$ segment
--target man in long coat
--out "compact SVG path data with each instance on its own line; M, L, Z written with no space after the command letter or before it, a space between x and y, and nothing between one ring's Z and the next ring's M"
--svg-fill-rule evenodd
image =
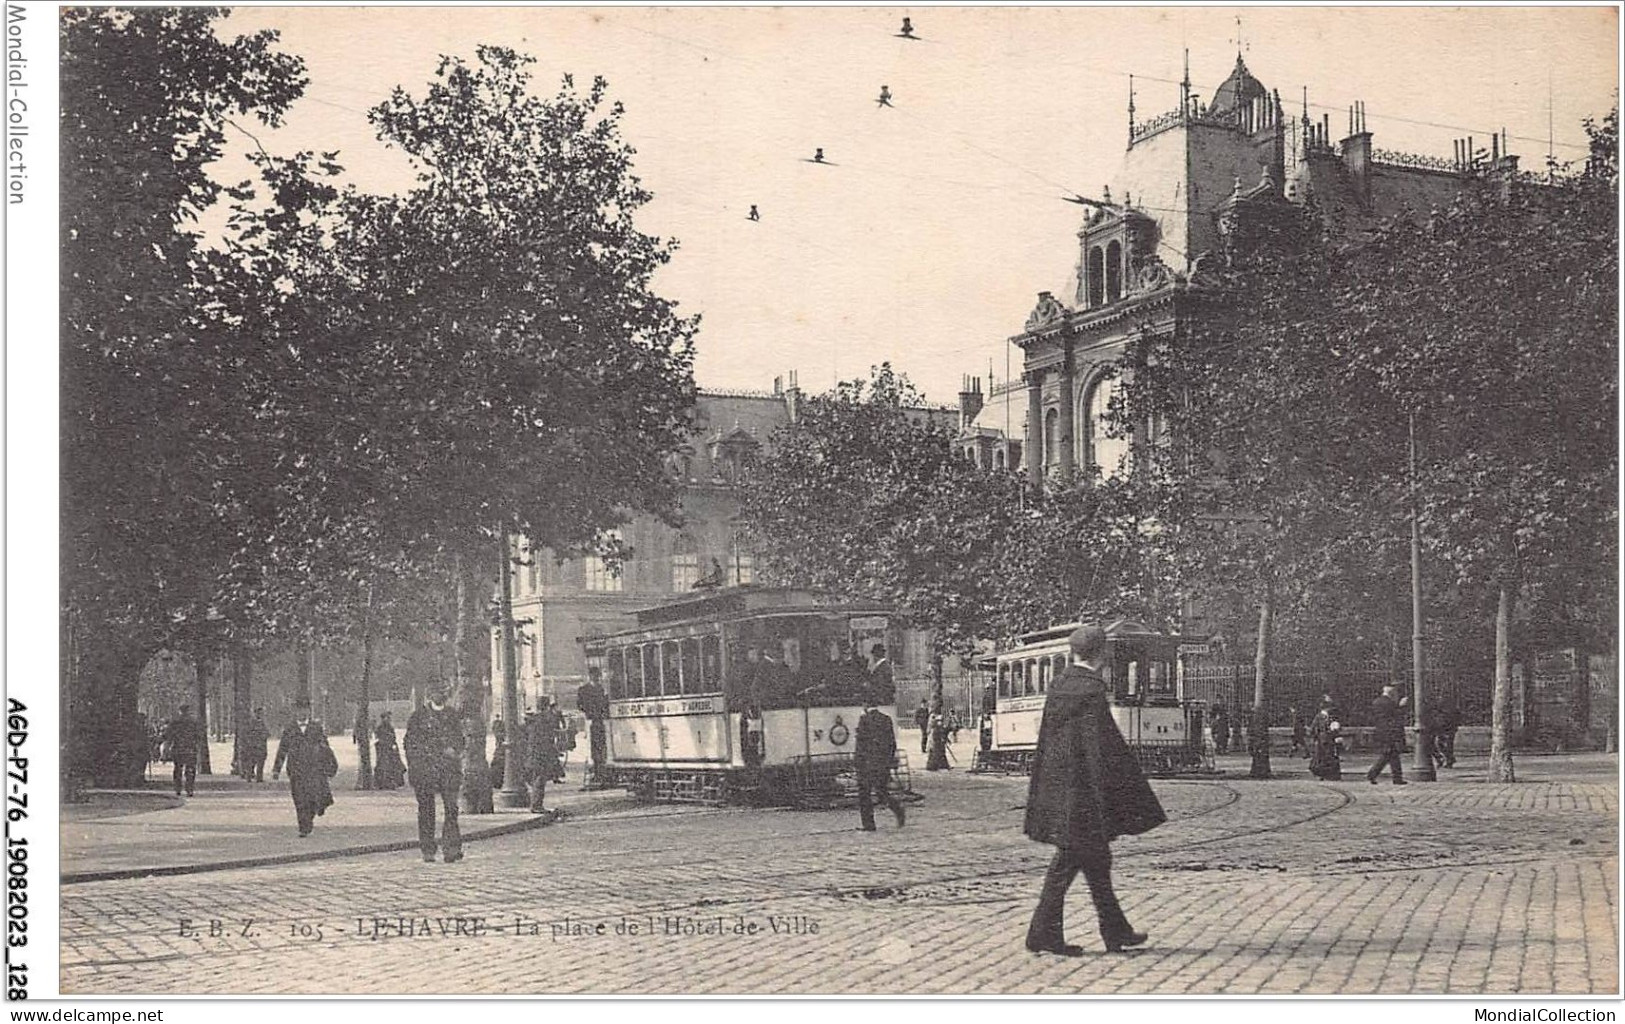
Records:
M311 709L308 699L301 699L295 703L295 721L286 726L281 735L272 769L273 782L278 778L283 767L287 767L300 837L306 837L312 832L315 817L323 814L333 802L329 781L336 773L337 763L321 725L311 719Z
M893 720L872 704L857 721L854 747L861 829L865 831L875 831L873 805L876 794L891 809L900 828L905 824L905 813L901 804L888 788L896 753L896 738Z
M1070 638L1072 664L1050 684L1033 759L1025 821L1028 838L1057 846L1026 940L1027 950L1080 957L1083 948L1064 941L1064 899L1078 872L1084 873L1097 911L1100 931L1108 951L1144 944L1148 936L1132 929L1112 890L1110 841L1119 836L1143 833L1166 821L1166 816L1110 714L1102 672L1107 656L1107 636L1098 626L1077 629Z
M526 745L530 761L528 768L532 783L531 809L533 813L545 813L545 789L548 783L556 780L561 766L561 761L558 746L558 729L557 718L548 707L544 706L528 718L526 724Z
M453 863L463 858L458 816L462 774L463 723L460 713L446 704L447 685L440 681L432 686L426 703L409 717L404 742L409 781L417 799L420 849L425 862L433 863L436 850L436 800L442 802L444 815L441 840L444 862Z
M267 757L269 734L264 718L264 708L255 708L251 719L242 727L239 770L246 781L264 782L264 768Z
M1374 786L1384 766L1391 766L1394 785L1404 785L1402 758L1405 741L1405 716L1404 707L1409 698L1394 699L1398 688L1392 684L1386 684L1372 705L1374 727L1372 738L1379 757L1367 773L1367 780Z
M190 706L182 703L178 716L169 723L166 730L166 740L173 764L173 776L176 796L184 792L188 797L194 793L201 734L197 721L191 717Z

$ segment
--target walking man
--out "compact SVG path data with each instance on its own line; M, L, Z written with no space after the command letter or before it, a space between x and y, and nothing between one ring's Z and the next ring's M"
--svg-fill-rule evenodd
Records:
M889 789L889 781L896 754L896 740L894 723L890 717L871 704L859 719L856 727L855 754L861 829L865 831L875 831L873 812L874 799L877 795L892 811L900 828L905 824L905 813L901 804Z
M1028 951L1081 957L1082 947L1065 942L1064 903L1067 891L1079 872L1085 876L1097 913L1100 933L1108 952L1143 944L1148 936L1131 928L1112 888L1110 842L1118 836L1143 833L1166 821L1166 816L1110 714L1102 671L1107 661L1107 637L1098 626L1078 628L1069 639L1072 664L1050 684L1033 759L1025 821L1027 837L1057 847L1025 940Z
M447 687L442 680L431 685L427 702L409 717L404 742L409 778L417 800L419 840L423 861L433 863L436 851L436 800L443 804L442 848L445 863L455 863L463 858L458 820L458 806L462 777L461 749L463 744L461 713L446 705Z
M272 780L278 779L283 766L287 767L300 837L308 837L313 830L314 818L325 813L325 809L334 803L329 781L337 772L337 762L320 724L311 720L311 707L308 698L301 698L295 702L295 721L286 726L281 735L272 769Z
M920 748L922 754L926 753L928 748L929 730L931 715L927 704L923 699L914 713L914 721L920 733Z
M1378 759L1367 773L1368 782L1375 785L1384 767L1391 766L1394 785L1405 785L1407 781L1403 777L1402 756L1405 739L1404 707L1408 702L1408 697L1396 699L1397 687L1393 684L1384 684L1381 695L1374 699L1372 707L1374 724L1373 741L1378 753Z
M179 715L168 724L166 738L173 764L173 775L176 796L184 791L187 796L194 795L195 782L200 742L200 732L197 721L192 718L190 706L183 703L179 709Z
M242 776L245 780L263 783L265 762L267 758L269 734L264 718L264 708L254 708L252 718L242 728L240 762L239 766Z

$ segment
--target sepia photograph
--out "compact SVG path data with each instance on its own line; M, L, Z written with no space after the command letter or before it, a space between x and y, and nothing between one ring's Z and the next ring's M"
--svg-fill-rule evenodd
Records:
M10 376L9 450L51 448L54 462L7 487L56 532L8 531L8 634L43 651L34 670L8 672L8 999L527 996L1201 997L1196 1014L1263 997L1450 997L1512 1020L1611 1021L1620 1000L1618 6L651 7L7 5L8 321L34 296L59 302L30 347L56 350L37 379Z

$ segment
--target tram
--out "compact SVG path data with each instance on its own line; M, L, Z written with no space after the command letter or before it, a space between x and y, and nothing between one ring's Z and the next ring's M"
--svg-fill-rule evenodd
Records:
M648 801L745 802L806 805L838 799L850 785L857 722L867 706L876 706L896 720L891 668L868 660L876 644L892 654L898 650L903 624L893 609L809 590L739 586L640 610L633 628L582 638L589 675L601 679L608 694L607 779Z
M1164 634L1132 620L1120 619L1105 626L1108 652L1104 671L1112 717L1147 775L1167 775L1212 770L1212 762L1203 740L1204 705L1184 699L1177 657L1181 637ZM1022 635L1013 648L980 658L972 667L984 680L979 748L973 761L973 771L1026 773L1030 770L1049 683L1066 669L1070 656L1069 637L1082 623L1069 623Z

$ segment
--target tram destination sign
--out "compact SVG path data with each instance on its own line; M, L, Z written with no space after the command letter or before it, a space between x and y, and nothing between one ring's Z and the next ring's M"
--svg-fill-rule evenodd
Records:
M720 713L725 710L723 697L719 696L702 697L679 697L648 700L639 700L612 702L609 715L613 718L639 717L663 715L703 714Z

